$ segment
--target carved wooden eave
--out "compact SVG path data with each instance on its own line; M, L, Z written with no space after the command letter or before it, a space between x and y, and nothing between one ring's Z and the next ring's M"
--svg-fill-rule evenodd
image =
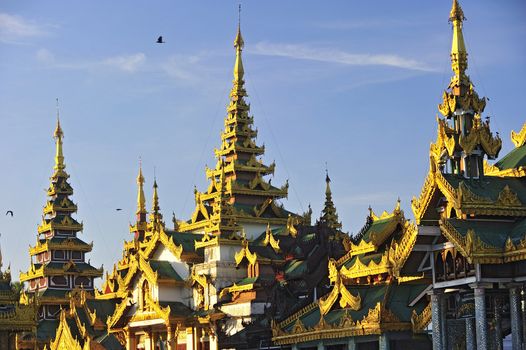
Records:
M340 275L340 271L337 270L334 260L331 259L329 262L329 277L330 281L334 284L332 289L330 293L325 297L318 300L321 316L325 315L329 312L339 296L339 304L341 308L349 308L353 310L359 310L361 307L361 297L359 294L355 296L350 293L343 283Z
M72 239L68 238L60 242L54 242L48 239L46 239L43 243L38 240L35 246L29 248L30 255L34 255L52 250L70 250L86 252L90 252L93 247L93 242L86 244L80 244L76 242Z
M52 230L75 231L73 232L83 231L83 224L74 222L69 216L64 216L64 218L58 223L51 220L47 222L44 218L42 222L38 227L37 230L39 234L42 233L48 232Z
M74 213L76 212L78 208L77 207L68 197L64 197L64 199L59 203L55 203L57 202L49 200L46 204L43 209L43 213L46 214L50 214L54 213L58 211L63 212L67 212Z
M495 200L474 194L462 180L456 189L448 182L440 172L432 172L430 171L422 189L419 199L413 198L412 203L412 208L418 225L427 211L431 200L437 188L446 198L448 205L447 209L454 208L459 218L463 214L467 214L501 216L526 216L526 206L521 202L516 194L510 189L508 185L505 185L499 194L497 200ZM449 209L445 212L449 214Z
M371 335L378 335L387 332L400 332L413 330L411 322L403 322L393 313L378 302L374 308L369 309L368 314L361 319L354 322L347 311L338 323L330 324L326 321L322 314L319 321L314 327L310 328L305 327L299 317L294 320L294 325L289 332L284 331L282 326L275 323L272 326L273 338L273 342L280 345L309 342L326 339L335 339Z
M276 253L280 252L279 240L276 240L273 234L271 228L270 230L270 225L267 225L266 231L265 234L265 238L263 242L261 243L265 246L266 246L270 245L273 248Z
M97 277L101 277L103 274L103 267L96 269L95 267L93 270L83 271L76 270L73 262L69 262L64 264L61 268L51 268L46 265L43 265L36 269L33 263L27 273L20 273L20 281L23 282L33 279L42 277L53 276L62 276L66 274L75 274L76 276ZM75 271L71 271L72 268Z
M484 174L487 176L504 177L508 177L517 178L526 177L526 166L520 166L516 168L507 169L501 170L497 167L488 163L485 159L484 162Z
M515 261L526 260L526 233L518 244L514 244L510 238L507 239L504 248L495 247L483 242L473 229L469 229L464 237L448 221L440 220L440 227L441 231L444 235L467 260L471 263L494 264L501 264Z
M443 100L441 104L439 104L438 109L443 116L449 118L456 110L461 108L467 111L469 110L475 113L479 114L483 112L485 108L486 104L486 97L480 98L476 92L473 88L473 85L468 82L469 86L469 91L465 95L461 96L456 95L450 92L444 91L442 98Z
M420 314L417 314L415 310L412 311L411 321L412 327L412 331L415 333L425 333L429 324L430 324L432 315L431 308L431 303L428 303L426 307L424 308Z
M254 283L245 284L241 285L237 285L235 282L232 286L223 288L219 294L219 298L223 298L225 296L230 293L238 293L246 291L250 291L254 290L257 285Z
M255 253L250 252L247 240L243 240L242 243L242 249L236 253L235 254L234 258L235 258L236 265L240 264L245 257L249 263L249 264L254 265L258 259L257 254Z
M411 204L412 210L414 214L417 224L420 224L420 220L422 219L437 188L436 186L435 175L431 170L427 176L424 182L419 198L413 197Z
M114 332L113 327L119 320L124 314L124 312L130 304L131 300L127 297L127 298L123 299L116 307L113 314L108 317L106 323L110 334L113 330Z
M86 340L85 346L82 348L79 342L72 334L66 319L66 311L62 310L60 314L60 319L58 328L56 332L56 337L50 344L50 349L53 350L65 349L72 350L86 350L92 348L90 347L86 347L87 344L89 346L89 340Z

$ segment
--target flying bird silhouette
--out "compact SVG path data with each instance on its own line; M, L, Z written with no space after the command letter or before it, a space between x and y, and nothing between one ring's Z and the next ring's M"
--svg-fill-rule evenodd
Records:
M121 211L123 209L120 208L118 208L114 210L118 211Z
M6 213L6 215L11 215L12 218L13 216L14 215L12 210L8 210Z
M162 44L160 43L165 43L165 41L163 41L163 37L161 36L160 35L157 39L156 43Z

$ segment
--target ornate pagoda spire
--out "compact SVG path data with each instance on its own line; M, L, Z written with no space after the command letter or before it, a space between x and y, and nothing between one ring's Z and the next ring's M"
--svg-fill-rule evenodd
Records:
M38 228L37 240L35 246L30 247L31 263L29 270L20 274L20 282L27 282L28 288L27 292L33 294L38 293L42 302L39 313L39 318L52 319L57 317L59 309L69 304L67 294L72 290L81 286L88 291L92 291L94 287L94 278L102 277L102 268L98 269L93 267L86 259L86 254L92 250L93 245L84 242L76 236L83 230L83 224L78 222L73 216L77 211L77 207L70 198L74 191L68 180L69 176L66 172L63 151L63 139L64 135L57 112L57 124L53 134L55 141L55 156L53 172L47 192L48 199L43 209L42 221Z
M235 218L236 223L242 222L251 222L265 225L269 222L274 225L286 225L289 212L276 204L274 200L287 197L288 185L277 188L264 178L274 173L275 163L265 165L261 158L265 151L265 147L257 144L256 139L258 131L254 127L254 119L250 114L250 106L245 100L247 93L245 89L244 72L242 57L242 52L244 45L240 24L238 24L234 45L236 55L233 71L233 77L226 117L224 123L224 129L221 133L221 145L219 149L215 149L216 164L214 168L206 168L206 175L210 182L207 191L200 193L196 193L196 207L190 223L181 223L180 231L187 231L200 230L210 226L211 216L218 218L219 208L224 207L225 197L229 205L228 216ZM209 215L215 210L216 215ZM233 227L229 219L229 227ZM218 227L215 223L211 227Z
M139 168L139 172L137 178L138 191L137 196L137 209L136 214L138 215L147 213L146 208L144 191L143 186L145 181L144 177L142 173L142 165L140 164Z
M159 227L164 225L163 221L162 220L163 218L161 213L160 212L159 200L158 193L158 186L156 180L156 178L154 178L153 190L152 207L152 211L150 215L150 222L154 229L159 229Z
M55 176L58 172L63 172L65 168L63 152L63 144L62 140L63 136L64 135L60 124L60 120L58 114L57 117L57 124L54 133L54 138L56 141L56 145L55 164L54 168L55 172Z
M135 234L135 239L142 239L147 227L147 217L146 204L144 190L144 184L145 180L142 171L142 163L140 160L139 165L139 171L137 177L137 201L136 218L136 222L134 226L130 226L130 232Z
M338 219L338 215L334 204L332 198L332 192L330 186L331 181L327 169L326 170L326 187L325 194L326 198L324 208L322 211L321 221L325 223L330 227L336 230L341 230L342 226Z
M468 54L466 49L462 30L463 22L465 19L464 14L457 0L453 0L453 4L450 13L449 21L452 23L453 29L452 47L450 56L451 58L452 69L455 75L452 79L452 83L459 84L463 84L469 87L469 79L466 75L466 70L468 66L467 58Z
M438 134L437 141L431 145L430 154L432 171L461 175L467 178L479 178L483 176L483 159L486 154L490 160L497 157L502 145L499 135L493 136L490 129L489 117L483 123L481 116L486 105L486 98L479 98L469 77L466 73L468 67L467 52L462 30L465 17L462 9L457 0L453 0L452 8L448 19L452 24L452 43L450 56L452 69L454 74L447 89L443 94L442 103L437 107L445 119L437 118L438 124Z

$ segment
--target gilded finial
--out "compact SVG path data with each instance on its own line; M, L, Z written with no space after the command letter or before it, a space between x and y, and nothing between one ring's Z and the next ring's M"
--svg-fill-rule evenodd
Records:
M142 161L139 157L139 172L137 178L138 191L137 204L137 209L136 214L145 214L146 212L145 201L145 197L143 187L145 180L142 173Z
M243 79L244 75L244 71L241 54L242 50L244 46L244 42L242 37L240 25L240 21L241 5L239 5L239 15L237 32L236 37L234 41L234 46L236 50L236 59L234 69L234 83L242 84Z
M457 20L461 21L465 20L464 14L462 9L458 2L458 0L453 0L452 8L450 12L450 14L449 21L454 22L452 21Z
M465 80L465 72L468 66L467 57L467 52L463 36L462 28L465 18L462 10L457 0L453 0L452 8L450 12L449 21L452 22L453 28L453 33L451 53L451 57L452 69L455 74L455 81L461 83Z
M54 169L58 171L61 171L65 169L64 159L63 152L63 146L62 139L64 135L60 124L58 98L56 99L57 107L57 122L55 130L53 136L55 138L56 146L55 164Z

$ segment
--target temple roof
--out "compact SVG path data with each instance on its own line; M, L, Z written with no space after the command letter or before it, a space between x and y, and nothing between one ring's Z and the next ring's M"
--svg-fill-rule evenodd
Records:
M157 272L159 278L164 279L170 279L180 281L184 281L184 279L176 272L171 263L167 261L155 260L150 260L148 261L153 271Z
M521 146L515 148L507 154L494 164L499 170L517 169L520 167L526 167L526 143Z
M402 284L404 285L394 285L348 288L350 294L357 297L360 302L358 307L334 307L324 314L317 301L305 307L281 322L273 324L273 340L278 344L289 344L318 339L326 339L377 334L390 331L412 331L412 320L428 306L425 300L418 301L415 306L408 306L427 288L427 284L415 285Z

